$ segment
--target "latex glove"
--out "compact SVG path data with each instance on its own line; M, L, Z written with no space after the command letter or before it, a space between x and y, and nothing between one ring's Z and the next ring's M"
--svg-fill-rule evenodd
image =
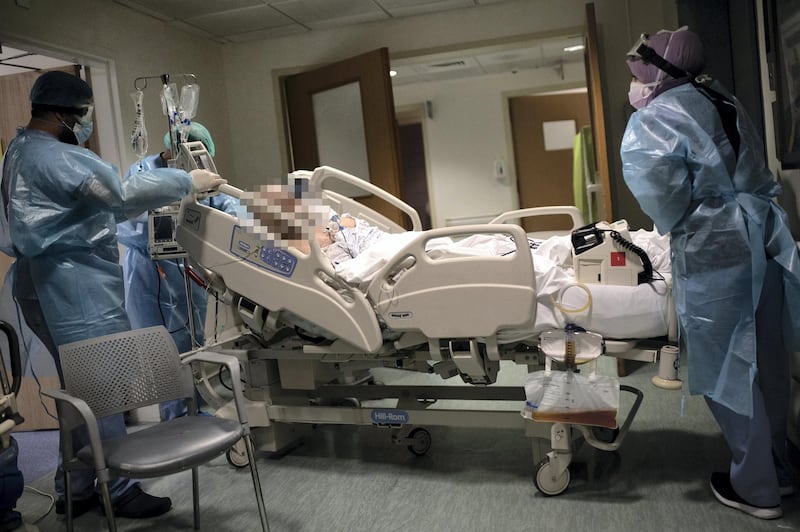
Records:
M189 172L192 179L193 189L194 193L202 192L219 187L220 185L228 183L226 180L217 174L204 169L196 169Z

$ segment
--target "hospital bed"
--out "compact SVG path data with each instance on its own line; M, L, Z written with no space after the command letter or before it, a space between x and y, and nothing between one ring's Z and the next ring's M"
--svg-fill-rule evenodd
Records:
M622 386L635 395L635 402L610 439L590 427L529 421L521 416L519 406L526 399L522 386L497 386L500 361L523 365L530 371L543 367L544 357L537 347L537 289L527 233L512 222L462 226L421 231L419 217L412 207L365 181L330 167L321 167L306 176L311 189L321 189L324 203L340 213L347 212L393 234L407 229L355 201L325 188L328 180L349 183L393 205L407 215L415 235L385 262L371 280L354 286L342 281L314 238L308 255L292 247L283 249L270 246L242 226L239 219L188 199L182 203L176 235L194 265L206 274L211 289L234 311L238 326L217 343L203 347L238 356L244 369L249 418L258 449L273 452L287 447L316 424L370 425L390 429L393 442L407 446L413 454L426 454L432 442L427 426L447 426L521 429L532 440L532 450L547 496L561 493L569 482L568 466L573 441L581 438L598 449L618 449L642 399L641 391ZM514 252L499 256L430 258L425 246L435 239L502 233L513 238ZM379 383L371 372L381 367L441 377L442 385L398 385ZM220 384L225 376L201 370L196 376L200 393L208 403L218 407L217 415L230 415ZM490 408L439 408L439 403L477 401ZM241 468L247 464L243 451L235 447L227 454L230 463ZM219 191L241 197L241 191L225 184ZM498 218L504 222L532 213L522 211ZM465 383L454 387L443 382L458 376Z

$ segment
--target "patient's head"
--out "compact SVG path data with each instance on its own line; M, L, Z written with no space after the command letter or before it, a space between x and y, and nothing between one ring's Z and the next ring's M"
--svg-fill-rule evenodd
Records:
M244 192L239 200L247 211L240 218L246 231L260 235L261 239L276 247L284 248L292 246L304 251L308 251L308 241L318 233L317 228L323 227L329 218L329 207L324 205L319 191L309 191L307 179L296 179L290 175L287 184L264 185L254 192Z

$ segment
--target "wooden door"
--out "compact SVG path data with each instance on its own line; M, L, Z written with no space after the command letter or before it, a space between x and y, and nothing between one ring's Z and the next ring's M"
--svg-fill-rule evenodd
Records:
M574 135L583 126L589 124L589 106L586 93L574 93L516 97L509 100L512 136L520 204L521 208L561 205L574 205L573 190L573 149ZM523 220L524 227L528 232L557 230L565 227L565 217L548 216ZM558 137L565 127L574 133L562 142Z
M291 170L311 170L321 165L330 164L320 158L319 130L315 117L315 98L329 91L357 84L361 108L360 116L348 116L348 120L363 120L363 140L355 136L351 139L353 143L363 142L366 156L368 176L359 175L351 169L345 167L340 169L363 178L397 197L402 199L401 171L397 129L390 76L388 49L383 48L309 71L283 78L284 102L289 141L288 145ZM399 210L370 195L356 198L361 202L400 224L407 224ZM361 124L354 124L354 130Z

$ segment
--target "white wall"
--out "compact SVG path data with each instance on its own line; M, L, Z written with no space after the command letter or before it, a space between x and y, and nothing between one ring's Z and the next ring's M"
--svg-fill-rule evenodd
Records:
M195 36L107 0L33 0L27 10L8 0L0 3L0 39L10 45L37 45L42 50L62 50L56 57L83 62L87 60L107 60L114 83L112 98L121 110L121 118L111 123L118 142L122 147L122 166L130 165L135 158L127 145L134 115L130 95L135 77L188 71L197 75L201 89L200 108L197 120L208 126L216 140L218 168L234 184L244 187L281 179L287 169L277 81L278 74L336 61L384 46L395 56L455 49L464 46L567 32L584 26L585 0L519 0L427 15L310 32L271 40L222 45L200 36ZM630 75L624 62L625 53L638 33L676 26L675 0L636 2L628 0L595 0L600 47L607 129L612 170L612 193L623 205L615 207L615 217L625 216L625 202L634 201L616 189L623 189L618 150L626 120L625 109ZM151 138L151 152L160 151L160 140L165 128L156 89L148 88L146 121ZM470 192L462 187L452 202L476 203Z
M430 187L432 220L434 227L443 227L447 218L454 218L489 215L493 216L518 207L517 186L513 169L513 147L510 141L507 104L508 96L582 85L585 81L583 62L564 64L564 78L552 67L466 79L418 83L398 86L394 90L394 100L397 107L431 102L432 118L426 118L423 124L426 146L426 161ZM508 177L502 180L494 179L494 162L497 158L505 161Z
M565 33L573 34L584 25L585 0L518 0L472 8L348 27L322 30L270 40L227 45L223 49L224 69L227 86L227 107L231 117L231 131L237 179L246 187L279 179L288 171L277 81L278 76L354 56L381 47L388 47L391 56L395 57L449 50L515 38L528 39L535 35ZM626 52L641 31L654 32L661 28L675 28L677 17L674 0L639 3L626 0L595 0L603 82L608 91L604 97L612 172L612 196L623 186L619 160L619 144L627 119L625 112L630 74L624 61ZM442 178L446 182L436 190L449 194L449 204L470 205L481 211L469 214L485 214L487 200L501 208L512 203L510 186L472 189L447 182L445 176L457 174L444 168L436 168L436 179ZM495 125L492 147L480 161L471 160L475 169L491 168L492 160L500 153L511 153L503 134ZM493 102L473 103L473 113L489 113L484 107L499 109L497 98ZM449 161L449 165L458 165L466 150L461 149L457 159ZM615 217L624 216L624 205L615 209ZM438 222L445 218L445 211L435 213ZM629 194L626 201L636 203ZM503 144L493 144L503 138Z

